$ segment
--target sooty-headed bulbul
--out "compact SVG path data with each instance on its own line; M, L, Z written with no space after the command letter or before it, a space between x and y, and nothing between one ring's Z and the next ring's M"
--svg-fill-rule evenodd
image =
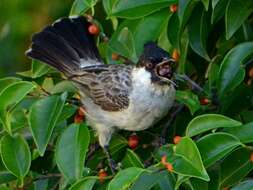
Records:
M87 121L97 132L100 145L105 149L109 156L107 148L112 135L116 129L120 129L132 131L137 131L146 129L151 126L160 119L167 114L173 103L175 98L175 91L174 84L172 80L174 71L175 62L166 51L157 46L154 42L149 42L144 45L144 51L136 65L116 64L104 64L100 56L93 37L88 31L90 23L83 17L77 17L73 18L62 18L33 36L31 48L25 53L29 57L41 61L55 68L63 73L69 80L73 81L74 85L78 88L81 96L81 101L85 108Z

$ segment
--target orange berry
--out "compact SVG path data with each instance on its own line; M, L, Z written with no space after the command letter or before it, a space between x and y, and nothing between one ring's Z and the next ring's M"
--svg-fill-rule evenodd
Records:
M100 183L103 183L105 181L105 177L109 176L108 175L107 173L104 169L100 169L99 173L98 174L99 179Z
M165 167L167 163L167 158L164 154L161 158L161 162Z
M251 78L253 78L253 67L251 67L248 72L248 76Z
M94 24L91 24L88 28L88 30L90 34L95 35L99 34L100 31L98 26Z
M178 51L179 50L174 49L172 53L172 57L175 61L179 61L180 57L180 55Z
M83 116L85 115L85 109L83 107L79 107L78 110L78 115Z
M173 139L174 144L178 144L180 142L181 138L181 136L175 136Z
M250 160L253 164L253 152L250 157Z
M168 163L167 162L166 167L169 172L173 172L173 168L172 164Z
M172 4L174 5L170 5L170 11L174 13L175 12L177 11L178 7L176 4Z
M200 100L200 104L203 105L208 105L210 102L211 101L207 98L201 98Z
M74 117L74 123L78 124L83 122L84 118L85 117L78 114L77 113Z
M128 141L128 146L132 149L134 149L138 146L139 142L139 137L138 136L134 134L134 135L129 136Z
M119 55L115 53L112 53L111 59L116 61L117 60L119 59Z

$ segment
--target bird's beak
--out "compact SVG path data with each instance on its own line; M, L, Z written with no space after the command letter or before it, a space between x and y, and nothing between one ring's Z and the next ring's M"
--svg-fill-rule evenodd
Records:
M173 65L175 64L175 60L173 59L167 59L163 61L155 66L155 71L158 77L163 80L171 80L173 76L174 71L173 70Z

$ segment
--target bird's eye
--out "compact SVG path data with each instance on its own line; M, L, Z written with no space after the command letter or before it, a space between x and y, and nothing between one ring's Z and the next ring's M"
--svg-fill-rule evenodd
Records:
M152 69L153 68L153 64L150 62L149 62L145 64L145 67L149 69Z

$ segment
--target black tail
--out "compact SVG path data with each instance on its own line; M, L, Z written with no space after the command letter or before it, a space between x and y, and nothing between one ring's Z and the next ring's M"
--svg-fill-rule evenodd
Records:
M76 18L64 18L47 27L40 32L35 34L32 38L32 44L30 49L25 53L28 57L39 60L48 64L68 75L76 74L82 68L88 66L99 64L103 64L100 58L99 53L97 48L93 37L88 31L89 24L84 17L78 17Z

